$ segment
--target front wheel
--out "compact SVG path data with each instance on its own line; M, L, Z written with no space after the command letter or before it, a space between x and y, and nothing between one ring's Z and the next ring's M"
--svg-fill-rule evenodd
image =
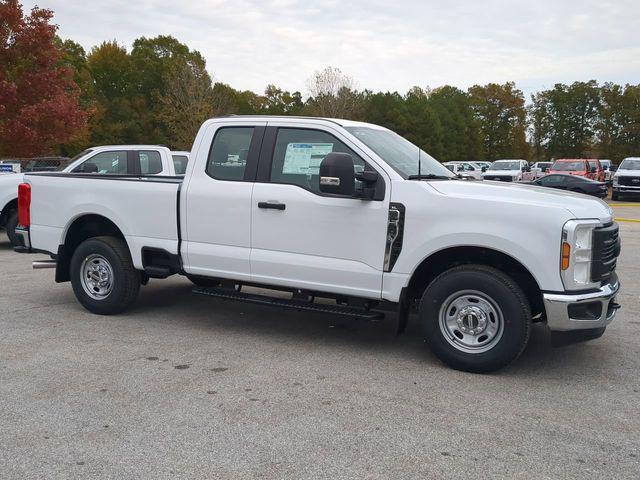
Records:
M497 269L481 265L463 265L446 271L433 280L424 292L420 306L420 315L427 343L438 358L454 369L477 373L484 373L497 370L511 363L522 353L528 342L531 326L531 310L525 295L512 279Z
M612 192L612 199L613 201L617 201L621 199L620 198L619 194L614 192L613 194Z
M103 236L88 239L78 246L72 256L70 267L72 286L77 299L85 308L93 313L104 315L116 314L126 310L135 302L140 288L141 280L140 272L135 269L126 243L118 238Z

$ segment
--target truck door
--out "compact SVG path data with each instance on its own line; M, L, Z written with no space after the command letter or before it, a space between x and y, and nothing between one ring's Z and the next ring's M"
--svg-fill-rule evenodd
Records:
M330 152L344 152L352 155L357 171L365 168L364 154L336 129L325 127L302 128L285 126L274 126L269 122L260 157L258 179L254 187L252 203L252 223L251 278L255 282L371 298L381 298L382 280L390 191L388 178L381 169L377 171L386 181L385 199L377 201L330 196L319 191L318 167L322 159Z
M225 124L211 123L204 135L201 143L197 148L191 173L185 181L186 195L181 196L186 202L185 208L180 208L185 217L182 248L185 272L192 274L249 281L250 277L250 256L252 203L251 198L257 167L257 161L266 122L255 122L245 123L236 121Z

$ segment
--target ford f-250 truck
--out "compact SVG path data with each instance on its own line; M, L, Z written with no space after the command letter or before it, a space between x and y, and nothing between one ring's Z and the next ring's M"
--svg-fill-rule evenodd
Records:
M105 175L120 174L133 174L173 176L183 174L188 160L188 152L171 152L165 147L150 145L120 145L93 147L85 150L74 157L61 171L66 172L101 174ZM17 196L18 186L23 180L23 176L18 174L7 174L0 177L0 230L4 228L11 243L15 243L15 228L17 224Z
M438 357L454 368L475 372L493 371L513 361L526 348L533 321L544 321L554 334L586 339L599 337L616 314L619 285L614 269L621 245L610 207L599 200L580 195L516 184L461 181L425 152L386 128L359 122L312 118L238 116L206 120L196 136L185 178L91 176L80 173L28 174L19 189L19 251L50 253L49 266L56 267L56 282L70 281L78 301L91 312L111 315L130 308L146 280L182 273L196 283L195 292L225 298L363 317L378 315L378 309L396 309L399 331L403 330L410 311L417 311L428 344ZM247 292L244 286L259 286L292 293L290 299Z

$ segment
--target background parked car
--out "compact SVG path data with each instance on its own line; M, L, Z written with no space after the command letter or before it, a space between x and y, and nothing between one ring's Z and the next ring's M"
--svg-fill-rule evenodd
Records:
M528 183L534 185L563 190L595 196L599 198L605 198L608 193L608 189L606 183L593 180L583 177L565 174L549 174Z
M546 174L548 169L552 166L553 162L535 162L531 167L531 171L533 174L534 179L539 178Z
M598 159L587 159L590 169L590 173L595 174L593 179L601 182L605 182L606 177L604 168Z
M613 176L612 187L612 199L617 200L621 199L623 195L627 196L632 195L640 195L640 157L630 157L624 159Z
M463 177L467 176L477 180L482 180L482 167L473 164L469 162L462 162L454 161L452 162L445 162L443 165L448 169L454 173Z
M611 184L613 174L615 170L615 168L611 160L607 159L601 159L600 162L604 171L605 176L604 180L607 184Z
M492 180L510 182L517 182L525 180L532 180L529 164L526 160L514 159L512 160L498 160L492 163L492 164L482 175L485 180Z
M579 176L594 180L596 171L592 172L589 163L586 159L557 159L547 173L550 174L565 174Z

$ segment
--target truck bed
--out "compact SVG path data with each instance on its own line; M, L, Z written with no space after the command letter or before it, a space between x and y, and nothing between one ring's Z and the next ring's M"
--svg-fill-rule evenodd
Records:
M178 204L182 178L176 177L78 174L72 173L25 174L25 181L31 185L31 222L30 235L32 248L54 253L64 241L66 233L74 221L84 216L89 212L93 215L102 216L117 225L128 243L135 268L142 268L141 247L161 249L177 255L179 246Z

